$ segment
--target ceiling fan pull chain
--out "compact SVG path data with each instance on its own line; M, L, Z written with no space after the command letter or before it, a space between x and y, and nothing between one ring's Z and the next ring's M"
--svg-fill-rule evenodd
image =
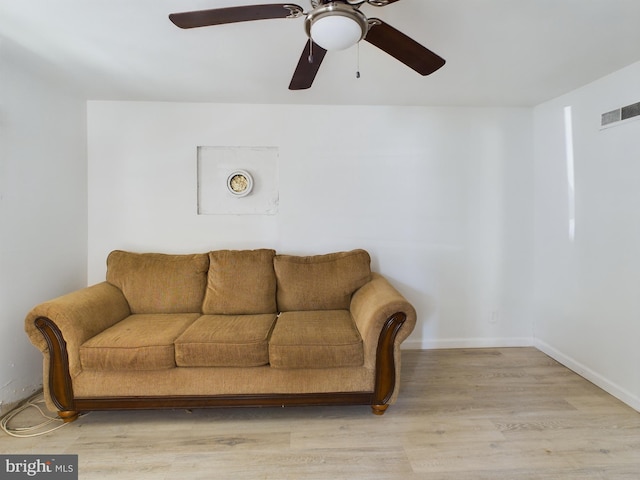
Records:
M357 45L357 64L356 77L358 80L361 76L360 71L360 42L358 42Z
M308 60L309 64L313 64L313 43L315 42L311 41L309 43L309 53Z

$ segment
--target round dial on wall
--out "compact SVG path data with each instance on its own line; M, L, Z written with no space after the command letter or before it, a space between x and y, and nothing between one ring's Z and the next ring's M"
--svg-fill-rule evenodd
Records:
M243 170L238 170L233 172L228 176L227 181L227 188L229 192L233 195L237 197L242 197L248 195L251 191L253 187L253 178L247 171Z

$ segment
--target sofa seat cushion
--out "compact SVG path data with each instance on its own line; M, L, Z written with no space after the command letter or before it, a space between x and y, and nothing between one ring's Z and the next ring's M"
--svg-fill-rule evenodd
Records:
M174 255L155 253L135 253L116 250L110 253L107 259L107 281L121 290L128 302L132 313L201 313L202 304L206 288L209 259L207 254Z
M266 365L269 361L268 346L268 339L276 319L276 313L272 314L246 315L204 315L195 322L175 341L176 363L179 367L249 367Z
M277 282L277 303L279 311L328 310L349 309L352 294L371 279L370 256L365 250L359 249L347 252L340 252L322 255L308 256L276 255L274 259L274 266Z
M345 310L323 310L321 311L301 311L281 313L275 326L269 344L269 361L272 368L321 368L362 366L364 360L363 345L361 337L349 311Z
M174 341L201 315L197 314L135 314L126 318L82 344L79 350L81 364L84 369L105 371L110 370L149 370L168 369L176 367L175 358Z
M274 250L266 249L256 250L221 250L209 252L209 268L207 286L202 307L202 313L207 314L240 315L253 314L276 313L276 279L273 266Z

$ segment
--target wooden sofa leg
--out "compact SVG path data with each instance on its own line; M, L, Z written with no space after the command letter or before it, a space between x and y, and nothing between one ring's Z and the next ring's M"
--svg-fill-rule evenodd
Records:
M78 416L79 416L79 412L75 411L58 411L58 416L62 419L64 423L70 423L76 420L77 420Z
M379 415L380 416L384 414L387 409L389 405L388 404L384 404L382 405L373 405L371 406L373 414L375 415Z

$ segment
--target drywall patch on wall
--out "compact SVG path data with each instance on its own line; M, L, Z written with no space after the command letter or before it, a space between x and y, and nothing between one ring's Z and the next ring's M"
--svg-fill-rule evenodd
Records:
M279 153L277 147L237 147L215 146L199 146L197 150L197 192L197 210L199 215L229 215L252 214L275 215L278 210L278 161Z

